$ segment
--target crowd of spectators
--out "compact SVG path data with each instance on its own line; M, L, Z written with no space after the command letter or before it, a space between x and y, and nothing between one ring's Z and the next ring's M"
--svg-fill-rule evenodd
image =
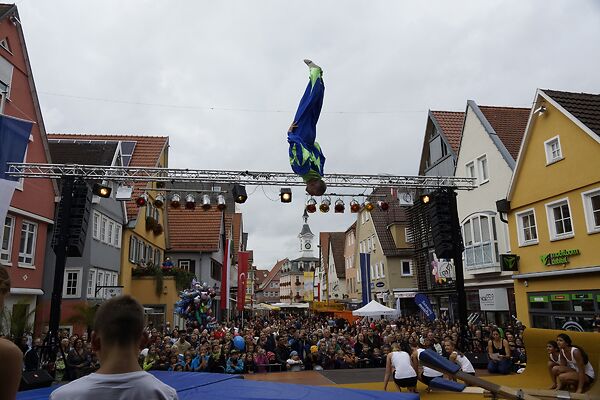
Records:
M270 316L256 316L250 319L219 323L214 330L171 328L169 324L163 327L147 326L148 344L140 353L140 365L147 370L213 372L239 374L287 371L363 368L384 368L387 354L392 350L392 345L415 347L426 340L432 349L445 356L444 342L451 340L465 354L480 354L487 364L486 354L496 326L489 324L473 324L469 326L466 342L459 340L459 325L437 320L432 323L413 316L382 320L361 319L351 323L343 319L335 319L317 314L292 314L272 312ZM56 362L46 365L57 381L72 380L92 372L98 368L98 361L90 345L88 335L69 335L66 331L62 333L61 346ZM504 325L499 331L507 350L506 364L508 369L499 371L505 373L518 370L520 364L527 361L522 338L524 327L518 323ZM42 340L37 337L30 346L26 337L18 343L24 354L24 370L38 369L39 351Z

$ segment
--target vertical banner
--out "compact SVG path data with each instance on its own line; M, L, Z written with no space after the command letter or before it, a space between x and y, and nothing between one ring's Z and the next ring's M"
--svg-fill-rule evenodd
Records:
M22 120L0 115L0 222L4 225L5 218L12 199L13 193L18 183L18 178L12 177L7 174L8 166L8 162L24 162L24 159L31 132L32 122Z
M230 280L229 276L230 272L231 264L230 254L231 240L227 239L226 238L223 251L224 255L222 266L221 288L220 293L220 306L221 310L229 309L230 289Z
M237 310L242 311L245 305L247 283L248 277L249 252L243 251L238 251L238 280L237 303Z
M435 313L428 298L425 294L418 293L417 295L416 293L414 300L416 304L430 321L434 321L436 318Z
M370 301L371 297L371 288L370 265L370 253L360 253L360 270L361 276L362 298L362 304L363 306L367 305Z
M313 284L314 277L314 272L304 272L304 300L307 301L313 301L314 299L314 282Z

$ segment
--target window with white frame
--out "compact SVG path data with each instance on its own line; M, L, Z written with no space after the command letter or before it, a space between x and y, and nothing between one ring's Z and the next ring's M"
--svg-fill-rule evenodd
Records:
M467 177L471 178L475 178L476 177L475 168L475 164L474 162L470 162L466 164L466 173Z
M534 209L530 209L516 214L516 219L518 236L519 246L525 246L538 243L538 237L535 213Z
M374 252L376 249L376 238L374 234L372 237L372 248Z
M63 291L63 298L76 298L81 296L81 269L70 269L65 269L65 273Z
M487 159L486 155L483 155L477 159L478 173L478 177L480 185L481 184L486 182L489 181L489 177Z
M568 199L564 199L552 203L546 204L546 210L548 221L549 231L551 240L557 240L572 237L574 233L569 204Z
M20 245L18 261L20 265L28 266L32 266L34 262L35 254L35 249L37 228L37 224L32 222L27 221L23 221L22 225Z
M384 278L385 276L385 271L384 264L385 263L381 262L380 267L380 272L381 278Z
M87 293L87 298L94 298L95 296L96 282L96 270L91 268L88 272Z
M411 260L401 260L401 276L411 276L413 275L412 262Z
M600 232L600 188L582 193L582 196L584 208L587 230L591 234Z
M101 214L94 210L93 215L93 238L99 240L100 240L100 226Z
M367 249L370 253L371 252L373 248L372 243L372 237L369 237L367 240Z
M113 240L112 245L117 248L120 248L121 244L121 236L122 232L121 229L121 225L115 222L114 227Z
M137 248L137 239L134 235L130 237L129 250L129 261L132 262L136 262L137 260L137 254L136 256Z
M560 160L563 158L562 153L559 136L556 136L544 142L547 164L551 164Z
M0 252L0 263L10 263L11 259L13 240L15 222L15 218L11 216L6 216L3 228L1 241Z
M108 234L107 235L108 223L108 218L104 216L101 216L101 221L100 236L100 240L105 243L107 242L107 238Z
M471 217L463 223L464 252L465 264L465 269L476 269L483 266L487 266L496 265L499 261L497 237L495 222L495 216L479 214Z
M113 241L113 239L115 224L112 220L108 220L107 240L107 241L105 242L112 245Z

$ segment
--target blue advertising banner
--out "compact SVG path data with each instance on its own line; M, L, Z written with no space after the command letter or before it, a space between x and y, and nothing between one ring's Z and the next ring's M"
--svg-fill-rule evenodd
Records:
M420 294L416 294L414 300L416 304L426 316L430 321L434 321L436 317L435 313L427 296L424 294L418 293Z
M360 253L360 272L361 276L362 296L362 305L364 306L368 304L371 299L370 264L370 254L366 253Z

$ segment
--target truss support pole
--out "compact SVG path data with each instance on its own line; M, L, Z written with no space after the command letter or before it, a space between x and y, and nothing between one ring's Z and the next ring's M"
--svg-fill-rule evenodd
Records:
M69 233L70 219L74 181L73 177L62 177L61 199L62 207L60 207L62 214L57 216L57 220L61 220L60 229L58 240L54 249L56 257L54 275L53 289L51 299L51 304L49 324L49 329L45 341L45 348L50 359L53 359L59 346L59 340L58 333L60 321L65 265L66 267L68 237Z

